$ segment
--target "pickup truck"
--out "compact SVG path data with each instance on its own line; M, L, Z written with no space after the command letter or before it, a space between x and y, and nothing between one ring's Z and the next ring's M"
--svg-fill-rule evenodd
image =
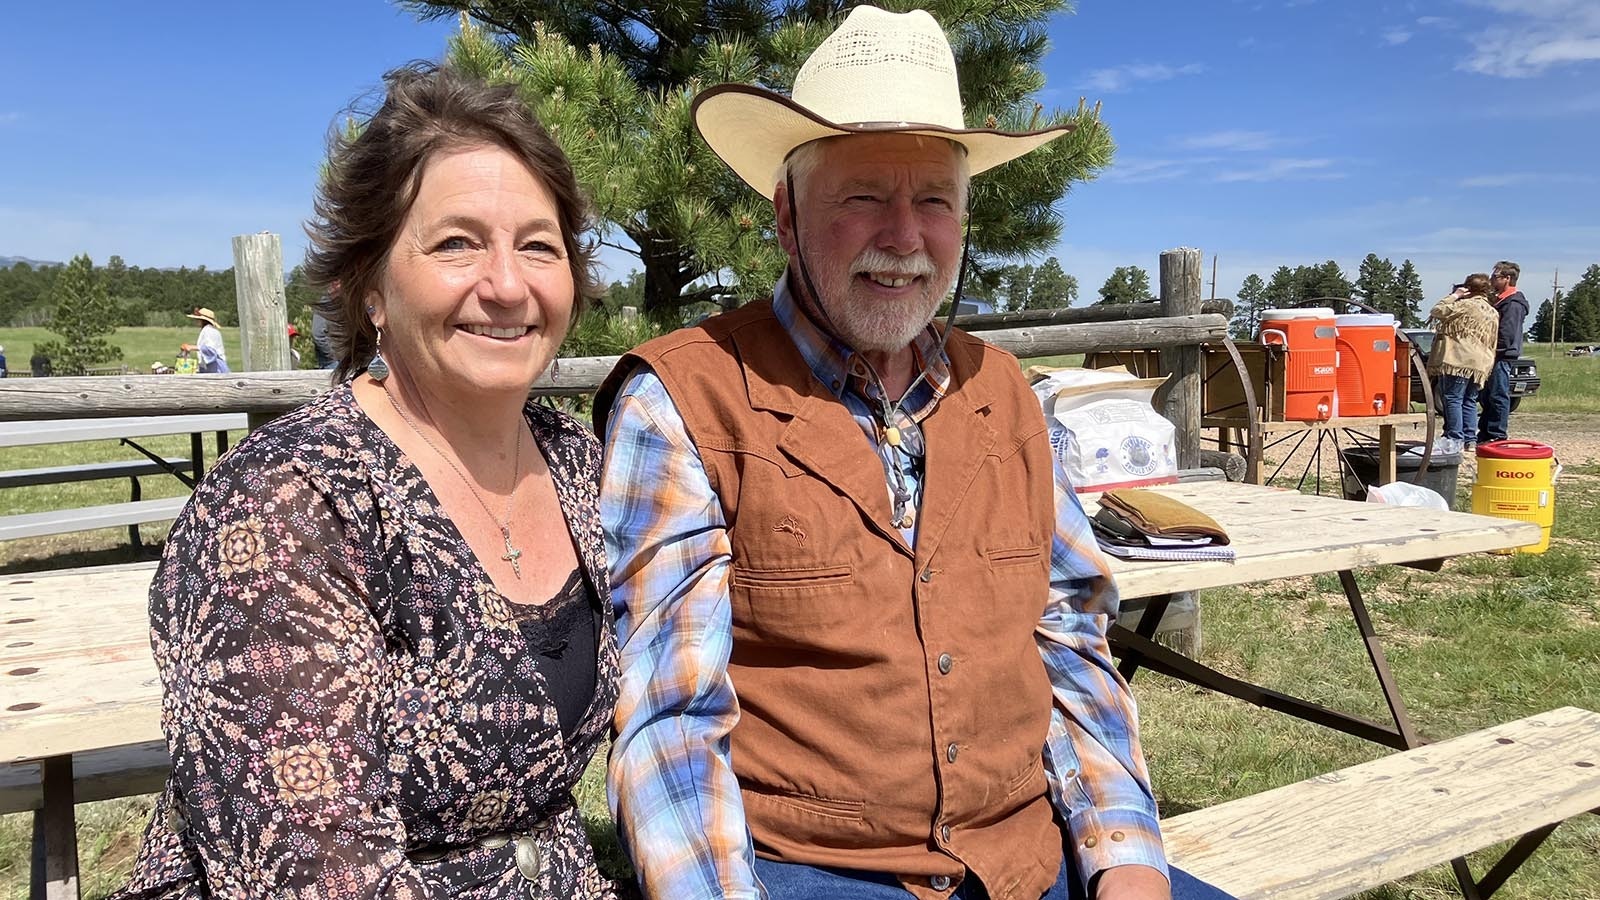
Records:
M1537 393L1541 383L1535 359L1523 355L1513 363L1511 377L1511 408L1514 412L1519 406L1522 398ZM1435 336L1430 329L1401 329L1404 335L1417 349L1425 364ZM1414 370L1411 375L1411 402L1420 404L1424 402L1421 380ZM1437 405L1437 389L1435 392Z

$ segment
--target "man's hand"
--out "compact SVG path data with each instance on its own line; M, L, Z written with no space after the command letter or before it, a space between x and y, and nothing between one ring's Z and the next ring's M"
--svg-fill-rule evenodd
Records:
M1171 894L1168 881L1156 868L1140 865L1122 865L1103 870L1098 876L1094 893L1095 900L1170 900Z

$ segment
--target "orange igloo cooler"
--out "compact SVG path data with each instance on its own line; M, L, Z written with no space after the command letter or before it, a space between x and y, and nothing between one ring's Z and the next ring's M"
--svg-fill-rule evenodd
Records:
M1335 317L1337 354L1336 369L1336 410L1339 417L1382 416L1392 412L1397 401L1394 396L1396 355L1395 350L1395 317L1387 314L1349 314Z
M1262 312L1260 322L1260 341L1263 345L1282 347L1285 352L1285 417L1290 420L1319 421L1330 419L1335 414L1335 394L1337 386L1337 335L1334 311L1327 308L1306 308L1302 309L1270 309Z

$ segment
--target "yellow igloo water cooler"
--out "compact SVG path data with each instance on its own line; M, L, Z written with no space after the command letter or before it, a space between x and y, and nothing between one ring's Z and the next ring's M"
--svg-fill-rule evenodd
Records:
M1477 475L1472 494L1473 513L1537 523L1541 528L1541 540L1536 544L1501 552L1542 553L1548 549L1554 516L1555 493L1553 484L1556 468L1553 447L1537 442L1518 440L1505 440L1479 444L1476 449Z

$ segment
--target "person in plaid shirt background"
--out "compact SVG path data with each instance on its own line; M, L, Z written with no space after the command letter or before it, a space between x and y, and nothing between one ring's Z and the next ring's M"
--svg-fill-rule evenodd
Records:
M1049 453L1042 415L1013 357L931 320L961 272L968 178L1062 136L1066 126L1019 134L964 128L950 45L931 15L858 7L802 66L791 97L744 85L718 85L695 99L695 123L713 150L749 185L773 202L788 267L771 298L643 345L621 361L596 398L596 427L606 444L601 506L622 650L622 676L608 786L620 833L647 897L1214 898L1227 896L1166 865L1130 691L1113 668L1105 635L1119 600L1074 492Z

